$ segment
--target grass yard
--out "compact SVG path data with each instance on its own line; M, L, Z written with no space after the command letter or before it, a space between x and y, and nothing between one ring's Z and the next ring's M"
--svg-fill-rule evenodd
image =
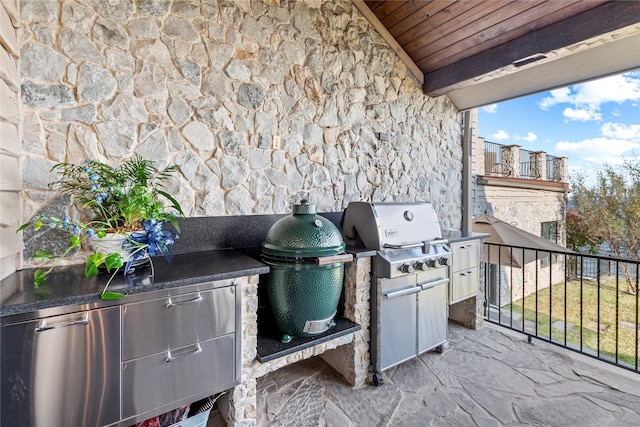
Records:
M583 282L582 289L579 281L567 282L566 291L563 283L557 284L524 298L524 318L532 322L537 322L537 336L550 338L555 341L565 342L565 321L566 323L566 342L592 351L615 358L617 336L618 359L634 366L640 350L637 338L637 296L618 290L618 311L616 319L616 297L615 280L601 284L598 306L598 287L595 282ZM521 299L502 308L521 314L523 313L523 300ZM620 289L626 289L625 283L620 282ZM527 321L526 330L532 328ZM538 299L536 316L536 294ZM549 310L551 298L552 312Z

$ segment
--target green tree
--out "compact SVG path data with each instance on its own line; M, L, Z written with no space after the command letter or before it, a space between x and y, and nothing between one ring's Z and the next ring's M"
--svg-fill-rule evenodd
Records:
M617 168L608 165L602 170L598 171L595 185L588 186L583 175L572 176L571 183L575 210L567 215L567 244L572 250L594 253L600 252L601 244L606 244L616 258L640 260L640 160L626 160L622 166ZM619 267L625 276L629 292L634 293L638 292L634 272L630 270L630 263L620 263Z

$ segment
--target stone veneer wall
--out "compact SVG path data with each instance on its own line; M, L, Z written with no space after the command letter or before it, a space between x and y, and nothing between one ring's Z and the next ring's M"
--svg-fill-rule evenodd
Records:
M22 0L21 74L24 132L23 140L24 220L43 209L59 215L68 210L69 199L56 197L47 186L54 178L49 171L55 162L82 162L86 157L113 164L138 154L155 161L161 167L173 162L180 166L181 175L169 183L169 190L181 203L187 216L204 216L288 213L292 203L306 196L323 212L340 211L350 201L428 200L434 203L445 229L459 229L461 216L461 117L447 97L431 98L424 95L421 86L376 31L348 0L331 1L99 0ZM259 135L282 137L282 149L259 148ZM388 133L388 142L377 138L379 132ZM27 240L27 254L36 244Z

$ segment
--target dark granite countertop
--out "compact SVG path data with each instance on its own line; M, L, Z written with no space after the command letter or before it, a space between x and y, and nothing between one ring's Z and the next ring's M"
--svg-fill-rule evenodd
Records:
M453 230L447 230L443 232L443 239L447 240L449 244L450 243L454 243L472 240L483 239L491 237L491 234L472 232Z
M372 249L363 248L354 246L348 246L345 248L345 252L346 252L353 255L356 259L358 258L371 257L375 256L377 251Z
M125 276L119 271L110 284L108 290L122 293L126 295L172 288L213 281L266 273L270 270L264 263L234 250L214 250L200 252L179 254L175 255L170 265L162 256L153 259L154 276L149 265L139 269ZM21 270L0 281L0 318L7 316L17 315L54 307L95 303L101 303L100 295L110 275L105 272L90 278L84 277L84 264L57 268L49 275L46 282L36 289L33 284L34 269ZM126 298L105 304L126 302Z

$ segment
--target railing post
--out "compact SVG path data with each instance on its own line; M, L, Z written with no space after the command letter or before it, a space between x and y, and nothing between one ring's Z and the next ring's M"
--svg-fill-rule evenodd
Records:
M546 178L546 153L543 151L539 151L535 152L530 152L530 178L532 179L541 180Z
M556 157L553 161L553 181L560 182L568 182L568 159L565 157Z
M503 174L505 176L517 178L521 177L520 176L520 146L516 145L511 145L509 146L502 146Z

